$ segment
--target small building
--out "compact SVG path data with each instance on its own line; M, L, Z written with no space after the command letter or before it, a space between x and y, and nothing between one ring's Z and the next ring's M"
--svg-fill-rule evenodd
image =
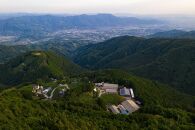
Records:
M113 84L107 83L103 83L102 88L100 88L105 90L106 89L116 89L117 91L118 87L118 84Z
M127 115L128 113L126 109L121 105L118 105L119 111L120 109L121 114L123 114Z
M106 93L111 93L109 94L118 93L118 84L113 84L107 83L101 82L103 83L95 83L95 86Z
M114 94L118 93L117 89L106 89L105 92L109 94Z
M130 113L137 111L140 107L132 100L127 100L121 103L126 110Z
M43 94L47 94L52 88L50 87L42 91Z
M43 86L37 85L33 85L33 87L32 92L36 94L42 94L43 90Z
M130 88L130 93L132 98L135 98L134 93L132 88Z
M120 95L123 96L131 96L130 93L130 89L129 89L125 87L121 89L120 90Z
M115 114L119 114L120 113L117 107L118 106L112 105L108 108Z

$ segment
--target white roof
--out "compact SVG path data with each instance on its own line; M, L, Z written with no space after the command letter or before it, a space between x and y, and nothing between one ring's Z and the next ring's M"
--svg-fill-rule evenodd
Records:
M128 110L128 112L132 113L133 112L139 109L140 107L132 100L127 100L121 103L124 107L124 108Z
M113 84L107 83L103 83L103 86L106 87L113 87L118 88L118 84Z
M120 113L116 106L114 105L112 105L109 107L111 111L115 114L116 114Z
M130 90L131 96L133 99L135 97L134 94L132 87Z
M121 105L118 105L118 107L121 113L124 114L128 114L126 109Z
M102 89L118 89L118 84L115 84L103 83L103 85Z
M43 89L43 93L46 93L50 91L51 89L51 87L48 88L44 90Z
M106 89L106 92L109 93L117 93L117 89Z
M125 87L121 89L120 90L120 95L125 96L130 96L130 90Z

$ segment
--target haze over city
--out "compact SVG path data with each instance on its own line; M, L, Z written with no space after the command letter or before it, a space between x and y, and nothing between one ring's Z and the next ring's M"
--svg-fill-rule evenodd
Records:
M0 12L3 13L16 13L20 12L37 13L68 13L72 14L89 13L118 13L139 14L175 14L190 15L194 15L195 13L195 1L193 0L139 0L56 0L23 0L1 0L0 3Z

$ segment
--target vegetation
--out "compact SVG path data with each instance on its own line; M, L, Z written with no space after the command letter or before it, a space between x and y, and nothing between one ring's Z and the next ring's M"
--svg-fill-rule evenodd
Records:
M195 40L183 39L148 39L133 37L125 36L123 37L117 37L99 44L84 46L77 50L74 57L74 61L83 67L92 69L113 68L122 69L130 73L133 73L139 76L152 79L152 80L156 80L170 85L176 88L182 92L185 92L194 95L195 93L195 68L195 64L194 60L195 54L194 52L195 48Z
M83 130L92 129L96 130L101 129L109 130L120 129L128 130L163 129L170 130L174 129L179 130L187 130L195 129L195 97L180 92L167 85L136 76L120 70L109 70L85 71L64 57L57 55L52 52L32 51L19 56L0 66L0 81L5 84L12 86L7 88L0 88L0 129L30 129L34 130L61 129L78 129ZM103 95L100 98L94 95L93 91L94 87L94 82L103 82L117 83L134 89L135 99L141 101L142 105L140 110L130 115L115 115L107 111L107 105L112 104L118 104L125 99L117 94ZM50 100L42 100L36 97L32 93L32 87L31 83L37 83L46 86L56 87L60 83L69 84L70 90L66 91L64 97L57 97L58 93L54 93L54 98ZM57 78L59 81L53 82L51 78ZM135 41L140 39L134 38ZM1 87L5 87L2 83Z
M17 57L14 59L0 66L0 73L1 73L0 77L0 81L5 84L13 85L14 84L18 84L26 82L36 82L38 78L39 79L47 80L50 78L63 78L63 76L68 75L68 76L73 75L82 71L82 69L64 57L60 56L57 55L52 52L33 51Z
M27 51L29 51L27 50L29 49L24 46L10 46L0 45L0 63L3 63L8 61L12 58L21 54Z
M164 93L166 90L163 85L156 84L156 86L151 86L152 81L147 80L129 75L129 74L121 71L115 70L105 70L96 72L86 73L82 75L90 79L94 76L98 78L95 80L104 80L108 79L114 83L120 82L121 83L125 81L128 85L133 85L136 91L136 96L140 96L142 98L149 97L144 100L144 104L139 111L128 116L124 115L113 115L112 113L105 111L105 106L106 101L112 101L111 97L106 97L109 95L106 95L101 98L94 98L91 91L83 91L83 84L88 84L85 81L86 78L77 78L76 86L71 84L75 83L75 78L71 79L70 91L66 92L65 97L60 99L52 100L38 100L31 95L27 94L31 92L31 86L22 86L15 88L11 88L4 90L0 91L0 118L0 129L31 129L35 130L38 129L42 130L49 129L76 129L80 130L95 129L93 130L100 129L110 130L117 129L131 130L152 129L171 129L186 130L195 128L195 116L191 108L191 112L186 108L181 108L176 105L175 102L178 104L190 105L189 102L181 101L181 96L187 96L184 98L188 98L188 96L176 92L174 92L178 94L174 96L175 100L171 100L169 96L167 96L171 93ZM159 93L151 92L151 90L146 88L154 88L154 92L155 91L159 90ZM160 97L154 96L160 94L164 95L164 99ZM190 95L188 100L195 99ZM139 90L139 87L142 88L142 91ZM163 100L167 100L163 104ZM170 99L169 103L165 103Z
M103 94L100 99L103 101L101 102L105 102L103 103L109 105L113 104L117 105L121 103L121 102L125 100L124 97L120 96L117 94Z
M169 30L171 31L160 32L153 34L147 37L160 38L169 38L176 39L174 38L181 39L195 39L195 31L189 31L189 32L178 30Z

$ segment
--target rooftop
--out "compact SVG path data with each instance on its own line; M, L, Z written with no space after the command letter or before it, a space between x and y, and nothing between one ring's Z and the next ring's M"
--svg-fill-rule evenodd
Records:
M121 89L120 90L120 95L123 96L130 96L130 89L128 89L125 87Z

